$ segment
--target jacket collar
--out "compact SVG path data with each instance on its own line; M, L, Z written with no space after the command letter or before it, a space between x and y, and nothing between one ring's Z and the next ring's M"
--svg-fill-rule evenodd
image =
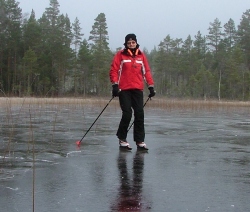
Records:
M126 48L124 48L122 52L124 54L129 55L133 57L141 54L141 52L139 48L136 48L135 51L131 51L130 49Z

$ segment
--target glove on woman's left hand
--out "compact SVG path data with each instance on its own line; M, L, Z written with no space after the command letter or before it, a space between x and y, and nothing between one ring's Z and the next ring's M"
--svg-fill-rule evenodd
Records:
M156 92L154 91L154 87L150 87L148 88L150 92L150 93L148 97L150 98L154 96L155 96Z

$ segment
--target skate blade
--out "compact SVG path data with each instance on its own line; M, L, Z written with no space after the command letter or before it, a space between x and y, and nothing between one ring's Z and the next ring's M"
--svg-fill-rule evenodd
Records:
M147 151L150 150L146 147L143 147L137 146L137 150L140 151Z
M123 147L124 146L119 146L119 149L122 151L131 151L132 149L132 148L127 146Z

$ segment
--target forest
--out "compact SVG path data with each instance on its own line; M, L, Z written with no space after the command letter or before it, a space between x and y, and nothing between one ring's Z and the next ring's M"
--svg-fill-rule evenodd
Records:
M111 85L109 81L109 72L111 61L116 52L109 49L108 27L104 13L99 13L93 23L89 38L83 39L81 25L77 17L72 22L67 15L60 13L60 6L58 0L51 0L41 17L37 19L33 10L28 18L23 15L18 0L0 0L0 96L33 97L95 96L111 96ZM199 30L193 39L189 34L185 39L171 37L169 33L153 50L142 49L148 58L155 82L155 88L158 96L173 98L206 99L249 101L250 97L250 9L243 11L238 27L230 17L227 23L223 23L217 18L210 22L207 35L202 35Z

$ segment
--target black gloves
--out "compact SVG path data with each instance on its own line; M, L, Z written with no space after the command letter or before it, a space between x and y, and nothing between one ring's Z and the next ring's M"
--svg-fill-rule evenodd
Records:
M154 96L155 96L156 91L155 93L154 88L155 87L150 87L148 88L150 92L150 93L148 97L150 98Z
M118 84L113 84L112 87L112 95L113 97L117 97L119 92Z
M112 95L113 97L117 97L119 94L119 89L118 84L113 84L112 87ZM156 92L154 91L154 87L150 87L148 88L150 92L151 93L147 96L150 98L154 96L155 96Z

